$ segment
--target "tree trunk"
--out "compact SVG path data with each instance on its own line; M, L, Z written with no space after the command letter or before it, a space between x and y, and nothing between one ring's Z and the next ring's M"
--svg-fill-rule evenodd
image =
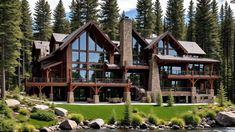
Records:
M2 68L1 66L2 70L1 68L2 72L2 84L1 95L3 101L5 98L5 85L6 87L5 80L5 57L4 48L5 48L3 43L2 48L2 53L1 57L2 63Z

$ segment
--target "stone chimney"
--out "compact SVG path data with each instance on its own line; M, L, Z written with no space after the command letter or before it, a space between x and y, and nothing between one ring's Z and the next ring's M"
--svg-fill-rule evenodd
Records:
M123 18L120 22L120 29L119 33L120 35L120 53L121 57L120 58L120 62L121 66L130 65L134 64L133 63L132 48L132 21L128 18Z

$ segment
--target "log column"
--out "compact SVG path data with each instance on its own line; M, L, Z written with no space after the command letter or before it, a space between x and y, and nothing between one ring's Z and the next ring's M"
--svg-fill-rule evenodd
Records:
M51 86L50 89L49 100L52 101L54 100L53 90L53 86Z
M94 103L99 103L100 102L99 99L99 90L96 86L94 92L96 93L93 95L93 99Z
M123 96L125 103L127 101L131 101L131 96L130 87L128 86L124 88L124 92Z
M74 94L71 83L69 83L68 86L67 99L68 104L69 103L73 103L74 101Z

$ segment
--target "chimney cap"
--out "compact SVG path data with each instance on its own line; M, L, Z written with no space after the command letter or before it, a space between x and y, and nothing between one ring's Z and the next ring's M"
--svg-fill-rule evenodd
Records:
M121 21L133 21L127 16L123 17L122 17Z

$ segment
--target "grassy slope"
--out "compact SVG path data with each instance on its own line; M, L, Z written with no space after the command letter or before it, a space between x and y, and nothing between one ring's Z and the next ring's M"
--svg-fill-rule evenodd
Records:
M87 106L75 105L63 104L59 104L58 107L61 107L66 109L71 113L80 113L84 115L85 119L101 118L107 121L109 118L111 114L113 109L116 111L117 118L120 119L122 118L124 107L123 105L117 105L99 106ZM177 117L190 110L194 110L192 109L198 106L182 106L166 107L162 107L146 105L135 105L137 106L132 106L132 108L136 108L140 111L145 112L143 113L148 114L151 112L157 116L158 117L165 120L169 120L173 117Z

